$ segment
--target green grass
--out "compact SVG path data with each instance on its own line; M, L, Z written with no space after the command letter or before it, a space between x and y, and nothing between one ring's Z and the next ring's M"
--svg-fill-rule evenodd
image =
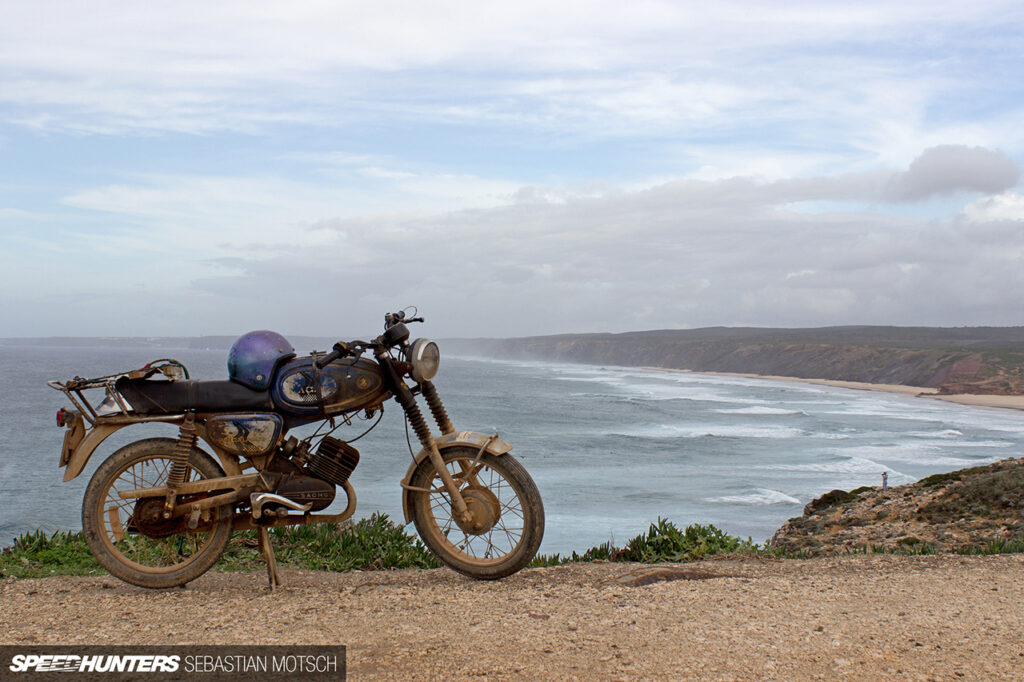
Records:
M328 524L275 528L270 531L278 564L321 571L377 570L408 568L435 568L441 565L418 539L384 515L375 514L344 529ZM813 556L805 551L793 552L764 546L730 535L711 525L693 524L682 530L668 520L659 518L647 531L632 538L621 549L607 542L580 553L537 555L528 566L538 567L597 561L654 563L695 561L718 555L736 554L787 559L804 559ZM81 532L59 532L51 534L37 531L19 536L10 547L0 550L0 577L31 578L59 575L100 575L106 573L91 555ZM235 532L217 570L259 570L265 565L258 547L257 531ZM868 546L849 552L855 554L929 555L938 553L937 547L916 538L906 538L896 550L888 550L878 546ZM968 555L986 555L1024 552L1023 539L996 540L983 547L961 548L954 553Z
M55 575L97 575L106 573L92 555L81 532L58 532L51 534L39 530L17 536L11 546L0 550L0 577L13 577L17 578L44 577Z
M271 529L270 534L278 564L314 570L334 571L399 569L404 568L433 568L441 566L421 541L405 533L403 527L391 521L386 514L376 514L341 530L329 524L284 527ZM224 570L253 570L265 564L258 547L258 535L256 530L235 533L217 568Z
M392 522L387 515L374 515L342 530L330 524L273 528L270 532L278 564L308 569L333 571L393 569L402 568L434 568L441 565L419 540L405 533L403 527ZM19 536L10 547L0 550L0 577L31 578L59 575L99 575L107 573L93 557L81 532L59 532L51 534L37 531ZM259 549L257 530L235 532L216 568L220 570L256 570L266 565Z
M713 555L737 553L766 553L770 551L748 540L729 535L712 525L692 524L682 531L670 521L659 518L657 522L651 525L646 533L642 533L629 540L623 548L617 548L609 542L593 547L580 554L574 551L570 556L550 555L537 555L529 566L548 566L597 560L648 563L679 562L696 561Z
M966 555L984 555L1007 554L1024 553L1024 539L1018 539L1010 540L999 539L989 542L985 547L970 547L955 551L957 554Z

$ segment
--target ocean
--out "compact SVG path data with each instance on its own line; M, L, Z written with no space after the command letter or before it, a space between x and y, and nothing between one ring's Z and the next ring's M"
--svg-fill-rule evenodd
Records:
M713 524L732 534L762 542L809 501L831 489L881 484L884 471L891 486L907 483L928 475L1024 454L1024 412L957 405L910 396L780 381L626 368L446 357L442 346L442 369L435 382L457 429L501 434L536 481L545 503L547 525L542 553L581 551L608 540L621 545L661 517L683 526L693 523ZM83 490L97 465L117 447L140 437L176 434L166 425L134 426L117 433L98 450L81 476L65 484L57 464L64 432L53 423L56 410L69 401L44 382L78 375L97 376L139 366L158 357L173 356L186 364L194 378L226 379L225 350L0 346L0 547L27 530L79 530ZM358 497L357 519L378 511L402 521L400 483L410 461L401 410L393 401L387 404L381 425L356 443L362 458L351 479ZM334 434L347 440L361 433L366 423L358 421ZM330 509L341 510L343 498Z

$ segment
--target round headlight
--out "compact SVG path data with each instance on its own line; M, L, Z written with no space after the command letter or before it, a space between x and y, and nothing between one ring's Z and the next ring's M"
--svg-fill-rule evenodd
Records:
M427 339L422 338L414 341L409 350L409 361L412 366L411 377L418 382L430 381L437 373L439 368L440 354L439 349L436 343Z

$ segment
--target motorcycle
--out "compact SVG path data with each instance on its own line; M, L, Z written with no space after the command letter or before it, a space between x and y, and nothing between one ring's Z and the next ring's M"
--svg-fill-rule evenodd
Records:
M66 428L60 460L65 482L78 477L98 445L127 426L156 422L178 425L178 438L145 438L119 448L97 468L84 493L82 520L84 536L97 561L117 578L144 588L164 588L187 584L211 568L222 555L234 530L257 529L271 588L280 584L268 527L347 521L355 513L356 495L348 479L360 460L355 446L332 435L341 425L377 418L360 437L380 423L385 401L395 398L421 445L400 484L405 521L413 523L422 541L446 566L475 579L499 579L517 572L535 556L544 532L544 512L539 490L523 466L509 452L513 446L495 435L455 430L432 381L440 367L438 344L422 337L411 342L408 324L425 320L402 311L385 315L385 331L371 341L338 341L331 350L298 357L285 337L270 331L251 332L238 339L228 353L228 381L194 381L182 363L165 357L141 368L98 378L47 382L69 398L76 409L60 408L56 425ZM347 507L339 514L315 514L331 505L339 487L346 493ZM423 397L441 434L434 436L415 397ZM313 435L301 439L288 435L291 429L320 422ZM106 396L96 408L83 392L103 388ZM216 457L199 447L200 440Z

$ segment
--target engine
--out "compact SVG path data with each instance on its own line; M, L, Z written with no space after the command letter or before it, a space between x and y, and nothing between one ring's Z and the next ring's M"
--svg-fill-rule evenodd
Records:
M359 453L355 448L341 440L328 436L323 438L316 452L310 459L306 468L313 476L336 485L342 485L346 482L359 461Z
M283 457L275 459L268 470L288 474L285 480L274 492L300 504L312 504L310 511L321 511L332 503L336 494L336 486L344 485L359 461L359 453L355 448L341 440L325 436L314 453L309 453L309 443L291 437L281 450Z
M318 511L326 508L333 502L336 492L336 487L332 484L312 476L302 475L296 475L289 479L277 489L276 493L300 504L311 503L311 511Z

